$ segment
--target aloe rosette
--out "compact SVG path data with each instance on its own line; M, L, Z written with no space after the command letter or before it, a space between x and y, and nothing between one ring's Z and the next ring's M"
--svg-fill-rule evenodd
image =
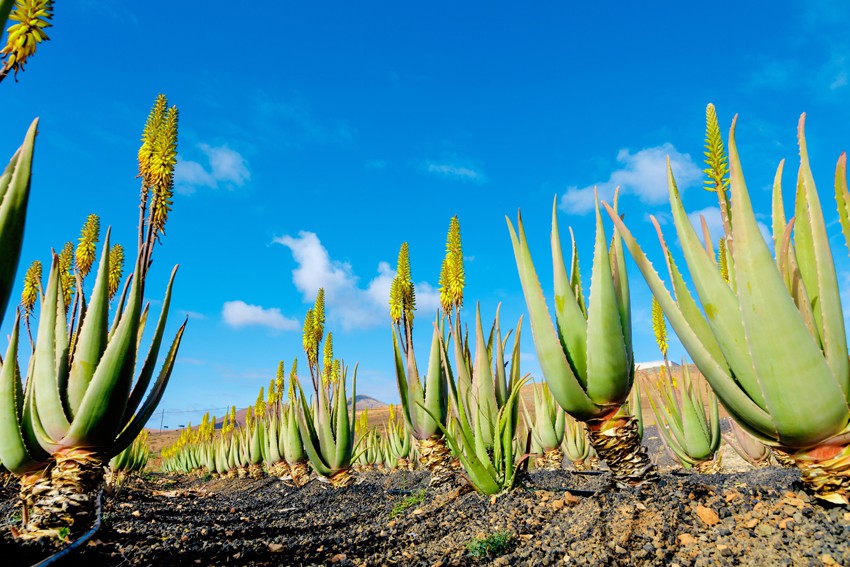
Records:
M721 442L719 408L716 396L710 391L706 392L704 387L694 382L687 364L682 364L680 380L675 380L670 367L666 373L656 381L648 383L649 402L662 440L678 462L686 469L693 468L696 472L708 474L720 472L722 462L717 452Z
M564 436L562 445L564 453L568 459L572 464L574 470L580 472L593 470L598 468L598 460L588 438L586 425L565 413Z
M564 454L561 448L564 439L565 429L565 413L557 403L545 383L534 386L534 419L530 417L523 401L523 409L527 428L531 432L532 446L532 451L536 456L535 465L539 468L550 470L558 470L562 468Z
M568 276L563 257L557 218L557 202L553 203L551 241L554 272L555 316L557 327L553 324L531 255L520 214L516 232L510 220L506 218L521 283L529 313L536 352L545 379L555 399L566 412L586 424L590 441L600 458L607 463L618 483L638 484L655 475L655 468L640 441L636 419L622 408L627 400L634 380L630 302L628 282L620 236L615 232L610 249L606 244L602 219L597 200L595 243L589 302L584 301L575 238L572 247L572 274Z
M734 420L727 418L732 434L731 436L721 434L725 442L742 458L755 468L761 468L769 465L772 451L769 447L743 430Z
M688 291L656 224L673 286L672 296L615 210L607 208L624 241L680 340L732 418L746 431L764 443L789 454L801 469L803 482L816 496L837 503L850 504L850 369L839 287L821 206L810 167L804 131L805 114L797 125L800 154L794 218L786 221L782 199L781 163L774 181L773 202L773 238L776 254L775 259L761 234L746 186L735 139L735 119L729 134L730 189L730 225L725 235L729 281L719 273L713 251L699 240L688 219L668 163L668 182L671 206L678 237L702 310ZM836 190L842 227L850 226L848 219L845 159L842 154L836 172Z

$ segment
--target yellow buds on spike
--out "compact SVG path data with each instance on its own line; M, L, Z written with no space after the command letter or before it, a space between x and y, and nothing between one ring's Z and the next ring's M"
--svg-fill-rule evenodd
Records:
M729 282L729 267L728 262L726 241L725 238L720 238L718 244L718 261L719 267L721 274L727 283Z
M257 418L262 417L265 413L266 406L265 399L265 392L263 387L261 387L254 407L254 413Z
M334 359L333 361L331 373L330 378L332 384L336 384L339 382L341 374L340 365L340 359Z
M728 159L722 139L715 108L713 104L708 104L706 108L706 117L705 158L704 162L708 167L702 171L709 177L704 183L706 190L714 192L718 191L725 192L730 188Z
M174 180L174 169L176 164L178 133L178 120L179 114L176 106L168 107L167 97L159 94L145 124L142 136L142 144L138 152L139 175L142 179L142 198L146 201L149 191L152 191L149 222L156 234L163 233L168 214L171 210Z
M312 366L316 362L317 354L316 352L318 344L315 338L315 334L314 313L313 309L308 309L304 321L302 339L303 348L308 360L308 365Z
M414 317L415 303L415 292L413 282L412 282L408 243L404 242L401 246L398 257L397 266L397 273L393 280L391 287L390 300L390 309L392 322L395 324L400 324L404 317L411 325Z
M49 39L44 29L53 26L50 22L53 15L53 0L17 0L14 11L10 14L9 19L19 23L9 26L6 46L0 52L4 61L3 74L13 69L16 76L19 71L23 71L28 58L34 55L38 44Z
M313 312L313 330L315 338L315 343L316 349L322 340L324 334L325 314L325 293L323 288L319 288L315 301Z
M250 405L246 410L245 421L246 419L246 427L250 429L254 426L254 416L253 409Z
M116 244L111 247L109 254L109 265L108 292L109 298L112 299L118 290L123 273L124 265L124 252L123 248L120 244Z
M388 422L392 425L395 421L395 415L396 417L395 407L393 404L389 404L389 415Z
M42 288L42 265L40 261L36 260L31 264L26 273L24 280L24 286L21 298L21 305L24 311L25 317L29 317L32 313L36 301Z
M449 313L454 307L458 308L462 307L465 281L460 227L458 217L454 216L451 220L446 242L446 256L442 265L439 283L441 304L445 312Z
M72 242L66 242L59 256L59 268L60 282L64 304L67 311L75 290L75 278L74 276L75 262L74 250Z
M652 302L652 307L651 314L652 326L656 341L663 356L666 359L668 347L667 338L667 331L663 311L660 305L653 295Z
M267 407L271 407L277 402L278 396L275 386L275 382L272 378L269 383L268 389L267 400Z
M323 370L323 384L326 385L331 382L331 375L334 361L333 354L333 348L332 333L328 333L325 342L324 347Z
M95 259L96 253L96 247L99 240L100 220L98 216L90 213L81 231L81 235L78 241L75 254L76 266L82 278L85 278L91 269Z

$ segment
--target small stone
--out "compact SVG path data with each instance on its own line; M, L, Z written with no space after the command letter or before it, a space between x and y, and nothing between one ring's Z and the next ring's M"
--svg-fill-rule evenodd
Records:
M440 560L437 561L437 562L431 565L431 567L442 567L444 566L444 562Z
M648 510L647 509L647 508L643 503L639 502L634 506L639 510L644 511Z
M204 528L202 530L201 528L200 534L204 536L207 535L207 530L208 529Z
M696 543L696 539L689 534L681 534L676 537L679 541L680 545L685 546L691 545Z
M820 558L821 562L826 566L830 567L828 566L838 565L838 564L833 557L829 554L824 554L820 556Z
M717 550L722 552L723 550L728 549L728 546L727 546L723 544L717 544L716 547Z
M502 567L506 566L510 564L510 562L507 558L503 557L500 557L495 560L493 564L497 566Z
M347 556L343 553L341 553L334 555L331 559L331 563L338 563L346 560Z
M780 520L779 524L778 524L781 529L789 529L789 523L793 524L794 523L794 519L790 517L788 517L781 520Z
M616 545L615 548L615 552L618 554L622 555L627 553L627 550L622 547L618 545Z
M570 493L571 492L566 491L564 494L564 500L567 505L572 506L576 505L579 503L579 499Z
M412 514L415 515L420 515L424 513L424 510L421 508L417 508L413 510Z
M497 496L496 495L492 495L490 499L490 505L494 505L495 504L497 500Z
M565 506L565 501L563 500L556 500L552 501L551 506L554 510L560 510L564 508Z
M741 497L741 495L738 491L733 490L729 492L728 492L725 498L725 502L729 503Z
M720 520L716 512L709 508L705 507L699 504L696 508L696 512L698 516L705 524L709 526L713 526L717 524Z
M277 543L269 543L268 546L269 551L274 553L279 552L283 549L284 545Z
M755 530L759 535L767 537L773 534L775 530L770 524L762 523L757 526Z
M744 526L749 529L753 529L754 528L759 524L759 520L755 518L753 518L745 523Z
M232 507L229 511L229 513L234 514L236 512L235 508Z
M130 514L134 517L140 517L141 514L140 513L137 509Z
M795 496L793 497L786 497L784 501L787 505L793 506L801 510L805 503L805 502Z
M394 527L396 525L397 521L395 520L391 520L391 521L387 523L387 527L390 528Z

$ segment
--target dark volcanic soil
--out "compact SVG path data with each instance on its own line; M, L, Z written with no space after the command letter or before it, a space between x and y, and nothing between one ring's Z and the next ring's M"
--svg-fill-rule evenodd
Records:
M773 467L756 471L709 476L664 474L658 482L633 490L613 490L606 475L578 476L567 471L530 473L514 491L494 499L450 489L426 490L422 501L391 517L395 505L428 484L426 473L360 474L360 484L336 491L315 480L299 490L271 477L260 480L204 480L155 475L127 483L118 494L105 500L103 527L83 549L74 552L65 564L74 565L383 565L543 565L566 564L609 565L850 565L850 510L817 502L802 491L797 471ZM55 552L55 547L17 542L6 528L0 537L0 564L30 565ZM506 554L479 559L466 550L471 539L507 531L513 539ZM0 513L7 524L14 511L15 486L9 485L0 496Z

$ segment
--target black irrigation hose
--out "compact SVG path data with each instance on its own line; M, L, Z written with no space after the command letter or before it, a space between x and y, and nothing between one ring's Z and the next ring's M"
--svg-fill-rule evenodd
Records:
M574 475L589 476L598 476L603 475L608 473L608 471L593 470L589 471L581 471L571 470L570 473Z
M86 544L101 526L102 520L102 498L105 491L101 488L96 500L96 519L92 528L86 533L68 546L44 560L32 566L35 567L44 567L49 565L53 565L70 554L73 551Z
M394 495L410 495L417 491L406 489L389 489L387 494Z

